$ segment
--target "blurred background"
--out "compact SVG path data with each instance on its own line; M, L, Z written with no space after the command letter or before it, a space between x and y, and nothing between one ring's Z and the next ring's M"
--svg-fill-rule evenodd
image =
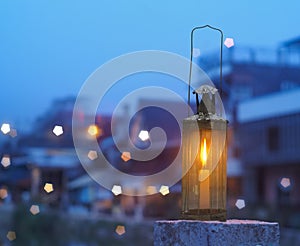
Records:
M208 24L221 28L225 36L224 46L222 98L229 124L228 141L228 218L255 219L280 222L281 245L298 245L300 241L300 35L297 25L300 21L299 4L294 1L273 1L272 4L255 0L248 2L156 1L71 1L1 0L0 5L0 80L1 89L0 104L0 245L152 245L152 229L155 219L179 219L181 206L181 182L166 188L148 186L149 194L158 194L138 197L122 195L118 186L109 191L98 184L88 176L79 161L74 148L72 136L72 114L76 97L86 79L100 66L111 59L129 52L144 50L161 50L173 52L189 58L190 54L190 32L194 26ZM102 152L115 168L134 175L148 175L166 168L178 153L181 139L178 125L167 111L153 107L137 112L130 122L130 135L137 147L146 148L149 144L148 131L157 126L165 130L169 141L160 156L147 163L139 163L131 159L130 153L120 153L112 140L111 125L115 123L122 133L122 123L129 111L143 105L158 103L172 107L186 115L186 104L157 95L141 95L123 108L116 121L112 123L112 114L118 102L130 91L144 86L155 85L173 90L186 100L187 88L182 82L168 76L147 74L137 75L118 82L105 97L99 106L94 124L86 127L85 123L93 116L76 111L76 121L86 140L96 137ZM195 34L193 59L210 77L219 89L219 36L206 30ZM98 156L94 150L87 154L88 161L93 162Z

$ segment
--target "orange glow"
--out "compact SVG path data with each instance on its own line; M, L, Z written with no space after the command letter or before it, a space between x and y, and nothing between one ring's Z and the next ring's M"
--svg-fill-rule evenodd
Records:
M200 158L203 165L204 166L206 165L207 159L207 145L206 138L204 138L202 143L201 144Z
M87 132L88 130L89 135L97 137L101 135L102 135L102 129L101 129L96 125L91 125L89 126Z

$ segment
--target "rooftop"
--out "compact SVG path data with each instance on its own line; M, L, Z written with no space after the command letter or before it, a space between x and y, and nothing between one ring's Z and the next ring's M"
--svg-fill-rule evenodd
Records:
M270 94L252 99L239 103L237 109L237 119L239 123L244 123L253 121L257 121L269 118L287 115L289 114L300 113L300 89L298 88L292 90L275 93Z

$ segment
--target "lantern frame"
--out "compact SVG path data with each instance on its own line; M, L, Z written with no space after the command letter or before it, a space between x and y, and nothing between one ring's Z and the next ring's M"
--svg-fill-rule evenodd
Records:
M226 200L227 178L226 170L227 160L227 145L226 138L228 121L216 113L216 100L215 96L217 89L208 85L203 85L193 92L196 96L197 110L196 114L183 120L182 149L182 170L185 175L182 180L182 219L205 220L213 220L226 221ZM191 31L191 54L189 79L188 102L190 107L190 96L192 67L193 37L194 31L207 27L221 33L220 58L220 94L222 97L222 55L223 33L220 29L205 25L206 26L196 27ZM198 94L201 94L201 102L199 103Z

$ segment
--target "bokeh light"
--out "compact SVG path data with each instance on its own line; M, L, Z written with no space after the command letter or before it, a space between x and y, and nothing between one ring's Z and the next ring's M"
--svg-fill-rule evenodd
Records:
M53 129L53 133L57 136L59 136L63 134L63 127L59 125L56 125Z
M10 242L11 241L12 241L16 239L16 233L13 231L8 231L7 235L6 236Z
M112 189L113 194L116 195L116 196L121 194L122 193L122 189L121 186L117 185L114 185Z
M235 206L239 209L243 209L245 206L245 201L242 199L237 199L236 204L235 202Z
M290 178L285 178L287 177L281 179L280 184L283 188L287 188L291 186L291 183Z
M1 199L5 199L8 195L7 189L5 188L1 188L0 191L0 197Z
M92 150L91 149L88 153L88 158L93 161L94 160L98 158L98 155L96 151Z
M126 233L126 231L125 226L119 225L118 225L115 230L116 233L120 236Z
M102 135L102 129L97 126L97 125L94 124L89 126L87 131L90 136L97 137Z
M149 139L149 132L145 130L141 130L138 136L142 141L145 141Z
M40 211L39 206L37 205L32 205L30 209L30 212L34 215L38 214Z
M123 152L121 156L122 160L125 162L129 161L131 158L131 153L129 152Z
M48 193L52 192L54 189L53 188L53 184L49 183L45 183L44 188L44 190Z
M170 193L169 191L169 187L164 185L163 184L160 188L159 192L163 195L165 196L166 195Z
M233 38L226 38L224 42L224 45L228 48L230 48L234 46L234 42Z
M10 125L7 123L3 123L1 127L1 130L3 134L5 134L9 133L11 129L10 130Z
M12 164L11 163L10 156L9 155L5 155L2 157L1 164L4 166L2 167L7 167Z
M17 137L17 130L15 129L11 129L9 133L9 135L13 138Z

